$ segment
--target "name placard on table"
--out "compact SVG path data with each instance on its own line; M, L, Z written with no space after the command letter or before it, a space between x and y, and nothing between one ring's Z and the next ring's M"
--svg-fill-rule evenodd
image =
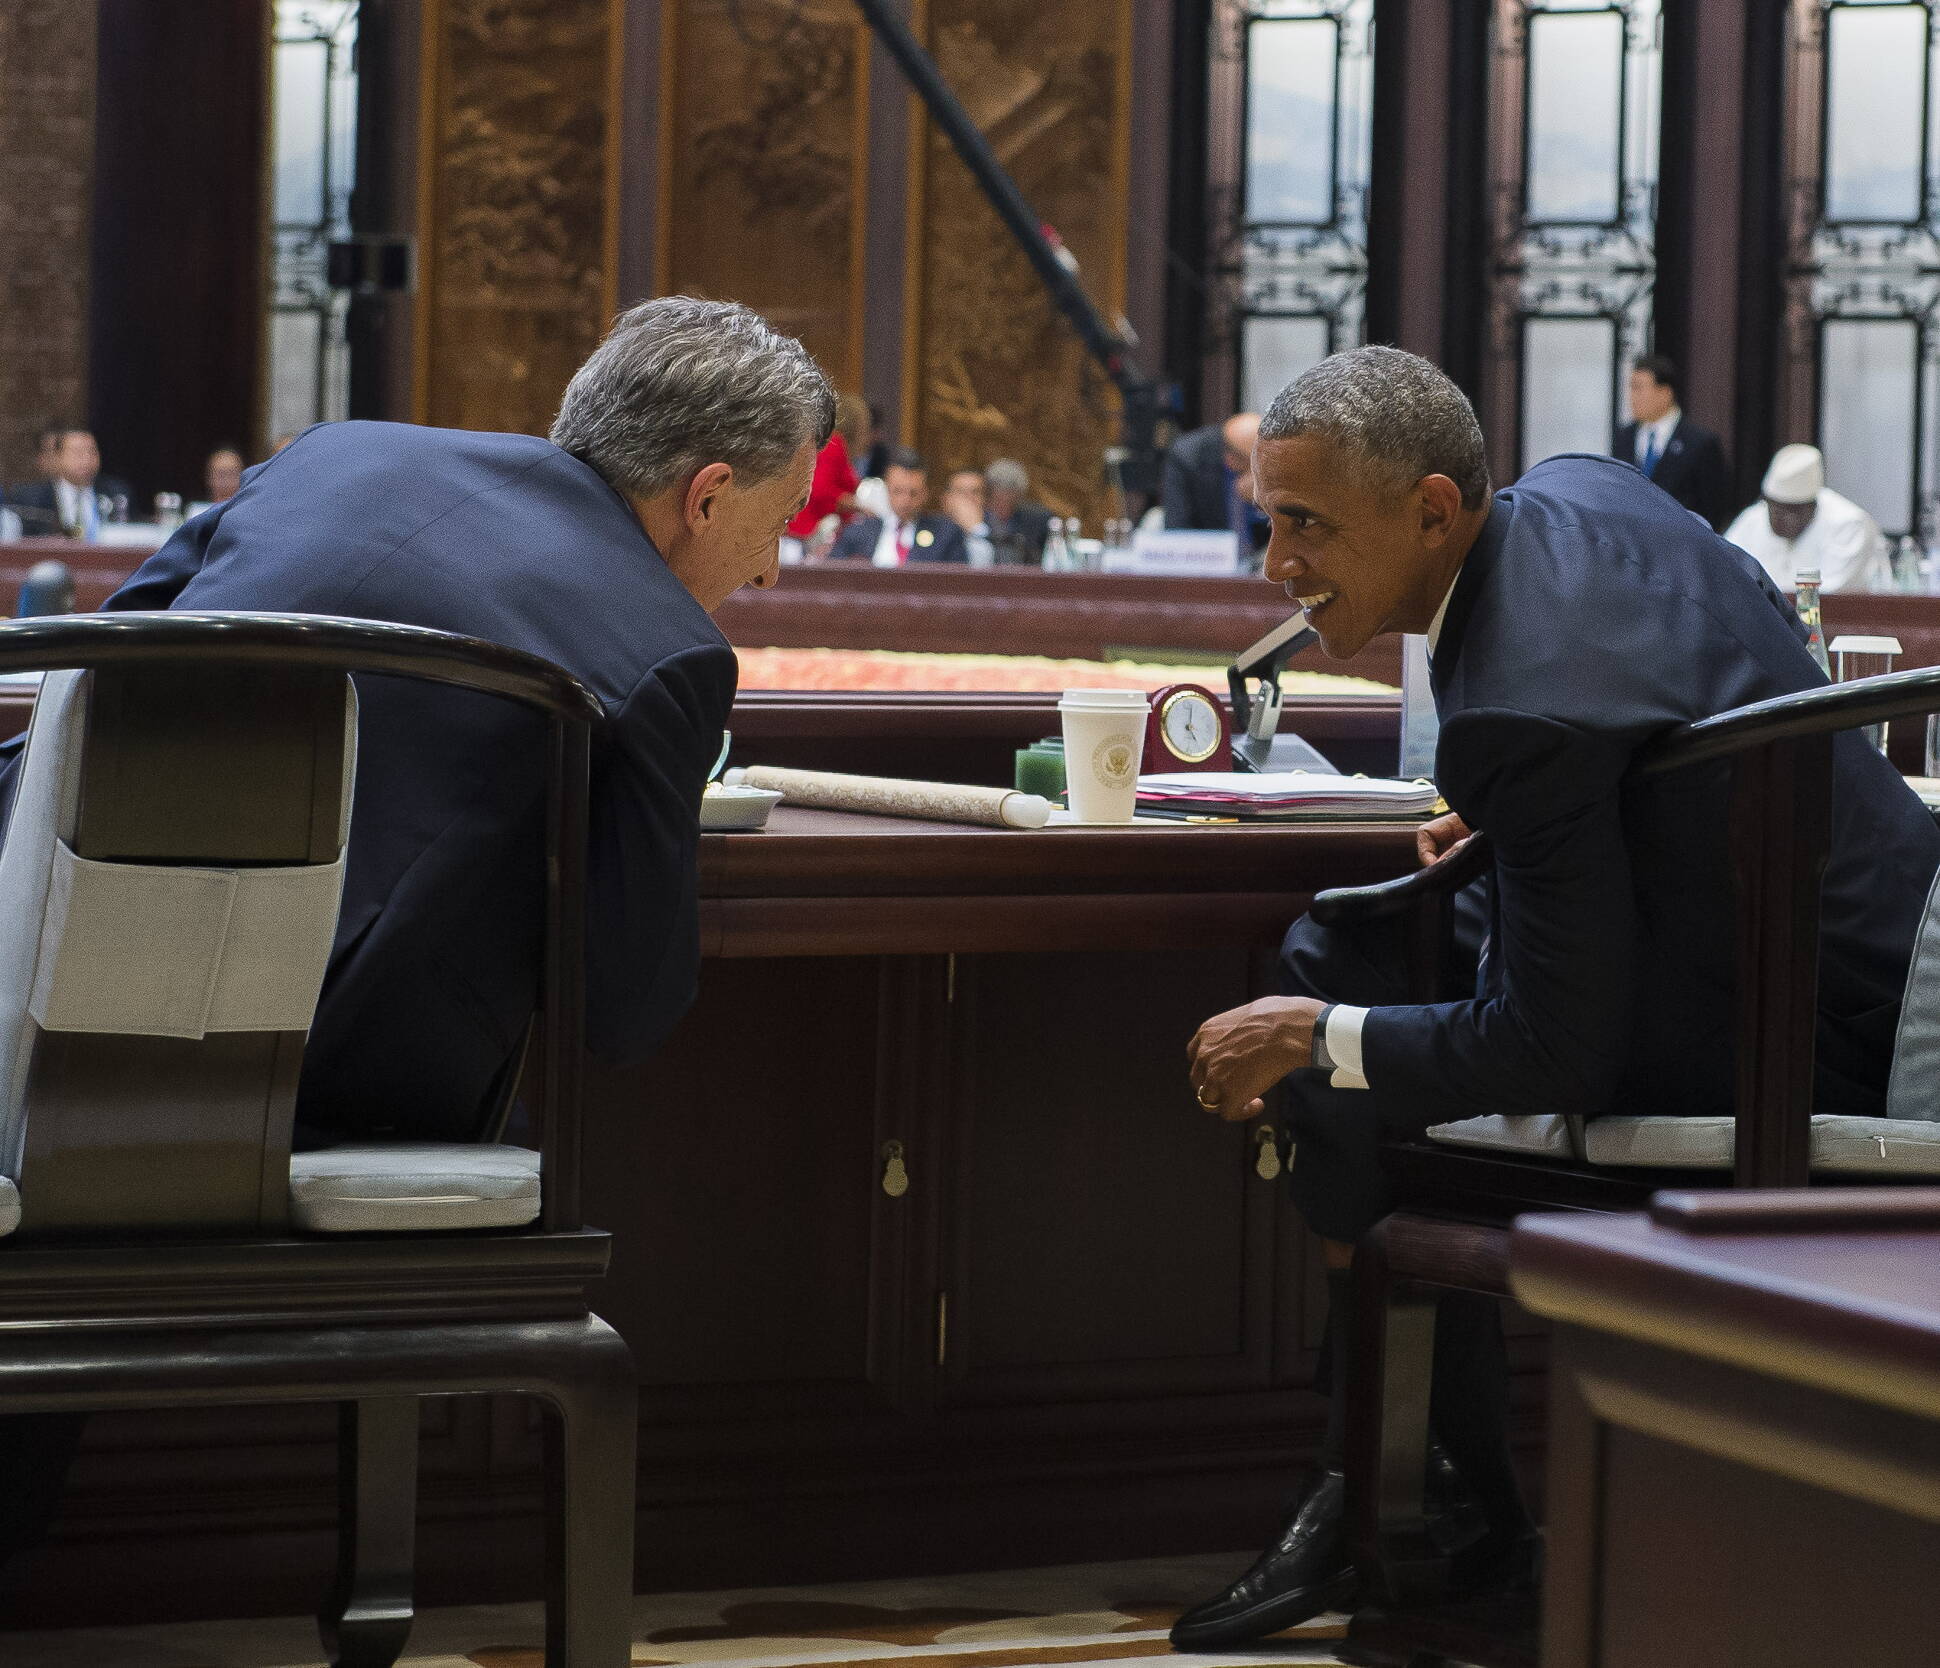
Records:
M1128 548L1108 549L1103 553L1102 572L1174 576L1208 577L1231 576L1241 572L1238 536L1233 531L1205 530L1139 530Z

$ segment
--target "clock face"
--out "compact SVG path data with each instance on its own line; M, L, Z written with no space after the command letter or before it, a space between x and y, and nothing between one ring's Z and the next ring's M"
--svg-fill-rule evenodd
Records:
M1215 704L1204 692L1194 689L1181 689L1167 698L1160 710L1161 733L1166 746L1183 763L1200 763L1218 751L1225 728Z

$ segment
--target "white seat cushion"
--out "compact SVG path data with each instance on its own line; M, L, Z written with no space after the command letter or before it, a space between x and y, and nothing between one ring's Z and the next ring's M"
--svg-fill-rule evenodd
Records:
M1735 1121L1727 1117L1607 1117L1592 1119L1586 1125L1586 1156L1591 1165L1677 1169L1730 1169L1734 1162ZM1811 1119L1811 1167L1817 1173L1940 1175L1940 1121L1817 1115ZM1427 1137L1440 1143L1557 1159L1571 1157L1565 1120L1558 1115L1486 1116L1430 1127Z
M525 1226L538 1217L541 1201L540 1154L511 1146L356 1143L291 1156L291 1198L293 1226L302 1230L331 1233L365 1231L412 1232Z
M1626 1167L1693 1168L1730 1168L1734 1162L1735 1120L1729 1117L1633 1117L1613 1116L1591 1120L1586 1127L1585 1154L1591 1164Z
M1835 1173L1940 1175L1940 1123L1924 1119L1815 1116L1812 1121L1812 1163L1814 1170Z
M1539 1115L1488 1115L1430 1127L1426 1132L1429 1139L1445 1144L1565 1159L1573 1156L1566 1119L1558 1114Z

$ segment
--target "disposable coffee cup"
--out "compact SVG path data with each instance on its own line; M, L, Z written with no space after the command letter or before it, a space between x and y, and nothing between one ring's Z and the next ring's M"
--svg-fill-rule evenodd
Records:
M1149 700L1142 690L1076 689L1065 691L1059 703L1063 731L1068 805L1077 821L1100 823L1128 823L1133 820Z

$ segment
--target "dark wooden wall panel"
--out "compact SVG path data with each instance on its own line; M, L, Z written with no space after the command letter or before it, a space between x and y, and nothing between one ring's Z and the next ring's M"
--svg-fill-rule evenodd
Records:
M613 308L617 256L612 203L618 178L612 148L623 0L424 0L416 414L423 421L444 426L545 433L567 381L600 338Z
M664 0L661 57L661 201L658 288L662 293L692 293L744 302L805 343L838 384L857 389L862 375L862 212L867 180L867 28L846 0Z
M906 316L904 435L931 456L933 475L1010 454L1032 469L1034 495L1061 513L1081 513L1094 522L1104 511L1102 452L1115 438L1117 394L1066 324L947 141L926 122L912 190L909 290L916 303ZM1031 204L1078 256L1088 288L1108 316L1124 310L1132 0L930 0L925 35L941 69Z
M93 149L95 29L93 8L67 0L10 0L0 8L0 249L0 432L0 484L30 478L38 426L50 421L78 420L84 415L87 389L87 266L91 215L89 183Z
M208 0L184 12L138 0L100 0L92 245L89 269L89 415L101 444L105 471L129 479L139 505L160 489L201 496L205 454L224 442L250 450L259 440L265 268L267 259L265 145L268 117L269 10L258 0Z

